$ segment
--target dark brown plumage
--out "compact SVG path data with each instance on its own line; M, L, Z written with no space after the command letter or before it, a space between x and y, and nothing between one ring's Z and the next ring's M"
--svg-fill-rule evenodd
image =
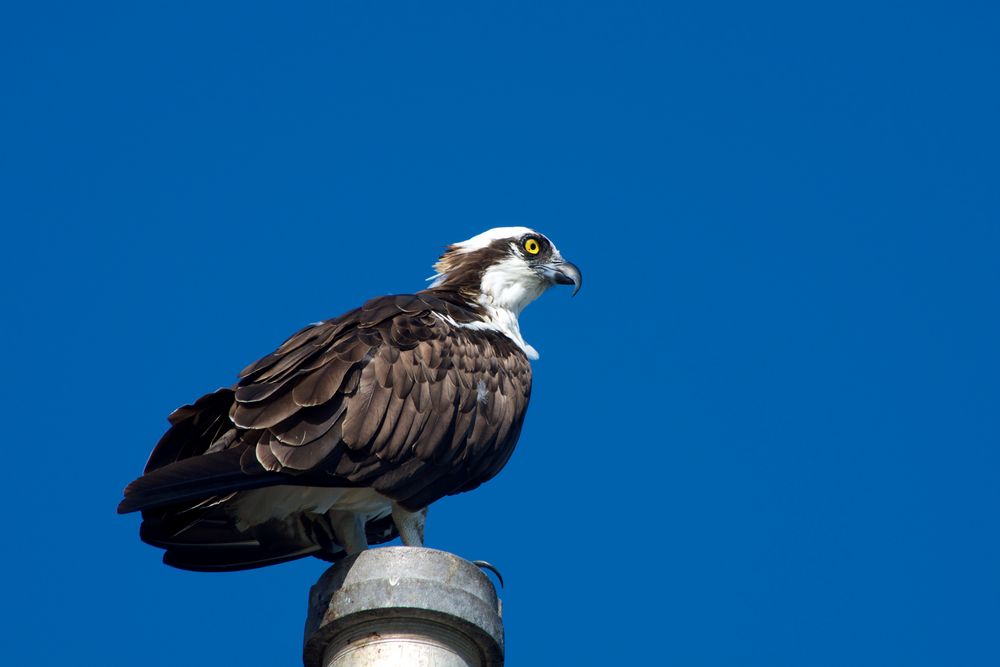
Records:
M301 511L245 526L240 503L252 490L279 486L303 495L307 488L369 489L407 511L418 511L446 495L472 490L497 474L509 458L518 439L530 395L531 369L522 347L503 331L483 325L484 311L474 292L485 268L502 259L510 243L495 242L481 249L441 261L456 279L416 294L379 297L344 315L301 329L272 353L243 370L236 385L206 395L169 415L170 427L150 455L144 475L127 486L118 512L143 511L142 540L166 549L165 562L186 569L219 570L255 567L312 554L334 560L345 552L335 513ZM361 521L367 543L383 542L397 535L391 516L382 513Z

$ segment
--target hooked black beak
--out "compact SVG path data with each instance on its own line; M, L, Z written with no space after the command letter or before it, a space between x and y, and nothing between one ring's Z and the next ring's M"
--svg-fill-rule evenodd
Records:
M574 285L573 297L578 293L582 284L582 275L578 267L571 262L559 261L538 265L536 268L542 276L554 284Z

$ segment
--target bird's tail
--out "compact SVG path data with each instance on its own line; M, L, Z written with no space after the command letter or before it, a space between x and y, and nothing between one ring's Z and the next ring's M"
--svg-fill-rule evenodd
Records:
M139 535L147 543L165 549L163 563L185 570L215 572L251 569L311 556L334 562L347 555L336 540L327 515L301 514L296 521L272 521L243 530L238 529L233 519L218 505L185 513L170 511L146 511ZM396 535L391 515L368 523L366 527L369 544L383 543Z

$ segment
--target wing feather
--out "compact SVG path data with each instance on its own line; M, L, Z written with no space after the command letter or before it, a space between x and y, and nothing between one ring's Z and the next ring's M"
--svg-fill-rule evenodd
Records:
M341 388L348 373L355 367L354 363L337 358L312 371L300 381L296 385L292 391L293 402L300 407L308 407L320 405L329 402Z
M368 446L383 421L392 391L380 386L376 378L375 370L369 365L362 374L358 390L348 401L348 410L343 426L343 435L345 443L353 449L360 449Z
M301 446L312 442L327 433L346 411L348 404L344 401L334 401L330 400L323 404L302 409L292 416L269 429L270 433L283 444L291 446Z
M242 489L279 484L315 486L370 486L415 510L445 495L476 487L497 473L509 457L517 440L530 395L531 369L521 349L499 332L457 327L448 321L471 322L474 316L462 306L429 293L377 298L341 317L301 329L270 354L244 369L235 387L214 392L171 414L171 426L150 457L146 476L129 485L122 511L155 507L164 521L187 505L223 504Z
M286 385L281 391L269 397L264 401L250 404L235 402L230 410L230 418L237 427L247 429L258 429L269 428L289 418L302 408L294 402L291 385Z

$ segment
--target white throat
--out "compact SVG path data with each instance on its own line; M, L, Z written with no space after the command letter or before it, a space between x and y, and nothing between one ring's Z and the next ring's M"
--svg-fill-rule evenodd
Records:
M485 312L485 320L465 323L458 323L448 315L436 314L440 319L453 326L476 330L489 330L501 333L514 342L530 360L535 360L539 358L537 350L525 341L520 331L518 317L522 310L548 288L548 284L531 270L523 260L511 258L490 267L484 272L480 286L480 294L477 301ZM437 276L436 284L443 280L445 276Z
M525 341L521 334L517 315L507 309L494 307L482 302L485 300L481 298L480 302L487 311L487 321L480 323L472 323L468 325L463 325L471 328L488 329L502 333L512 340L524 353L530 360L536 360L540 357L536 349Z
M537 359L539 356L537 351L523 339L520 331L518 317L525 307L540 296L549 285L530 269L524 261L517 258L510 258L490 267L484 272L480 287L479 303L486 312L486 321L482 324L486 328L491 328L504 334L516 343L529 359Z
M489 267L483 274L480 285L480 304L487 308L509 311L516 319L527 305L539 297L548 288L548 283L540 277L520 258L513 257L503 260Z

